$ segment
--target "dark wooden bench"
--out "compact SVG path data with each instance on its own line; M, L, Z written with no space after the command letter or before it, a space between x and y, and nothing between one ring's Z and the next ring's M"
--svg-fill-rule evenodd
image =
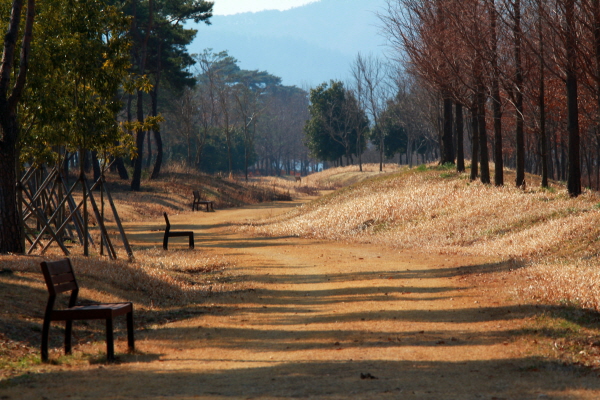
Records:
M164 214L166 225L163 242L163 249L168 251L168 237L182 237L186 236L189 237L189 248L192 249L194 248L194 235L193 231L170 231L171 227L166 211Z
M210 211L214 211L214 206L213 201L203 200L201 196L201 191L196 189L193 193L194 198L192 206L192 211L197 210L199 210L199 206L202 205L206 205L206 211L209 212L210 207Z
M134 350L133 311L133 305L130 301L126 303L98 304L76 306L79 289L69 258L57 261L41 263L41 267L49 293L49 297L44 318L42 334L41 357L45 363L48 359L48 340L51 321L65 321L65 354L71 354L71 340L72 324L74 320L106 319L107 360L114 361L113 317L126 314L128 344L129 350ZM71 291L67 309L57 310L53 309L58 294Z

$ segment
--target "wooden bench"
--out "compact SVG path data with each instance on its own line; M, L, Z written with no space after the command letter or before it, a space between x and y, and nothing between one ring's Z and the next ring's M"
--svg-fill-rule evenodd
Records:
M201 191L196 189L193 193L194 198L192 206L192 211L197 210L199 210L199 206L202 205L206 205L206 211L209 212L209 206L211 211L214 211L214 206L213 201L203 200L200 195Z
M41 267L49 293L49 297L45 313L42 333L41 356L43 362L48 361L48 340L51 321L65 321L65 354L71 354L71 340L72 324L74 320L106 319L107 360L114 361L113 317L126 314L128 344L129 350L134 350L133 311L133 306L132 302L105 304L96 304L80 306L76 306L79 289L69 258L57 261L41 263ZM71 291L67 309L54 310L55 301L58 294Z
M194 248L194 235L193 231L176 231L172 232L170 223L166 211L164 214L166 225L163 242L163 249L168 251L168 237L182 237L186 236L189 237L189 248L192 249Z

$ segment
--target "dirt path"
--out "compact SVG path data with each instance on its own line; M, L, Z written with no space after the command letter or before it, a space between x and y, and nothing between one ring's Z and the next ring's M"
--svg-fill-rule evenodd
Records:
M283 203L276 207L257 206L252 208L171 216L172 225L186 223L198 230L197 248L217 254L235 256L238 261L237 270L254 290L212 298L211 313L170 323L137 335L139 355L122 355L120 365L93 365L84 370L64 370L31 377L0 394L0 399L66 399L65 384L70 388L71 399L130 398L153 399L277 399L292 398L349 399L600 399L600 381L597 376L536 357L536 347L520 336L531 314L531 308L516 304L497 282L476 286L468 276L475 270L484 276L488 270L499 267L490 260L401 252L365 245L319 242L294 238L250 238L228 231L228 223L286 210L291 204ZM125 348L120 341L117 350Z

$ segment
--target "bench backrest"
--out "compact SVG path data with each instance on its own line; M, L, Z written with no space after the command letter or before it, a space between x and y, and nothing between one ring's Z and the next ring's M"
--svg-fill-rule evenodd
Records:
M57 294L69 291L78 291L78 285L69 259L63 259L63 260L48 262L42 262L41 267L50 296L56 296Z
M200 194L201 193L197 190L194 190L193 192L194 200L199 200L201 199Z

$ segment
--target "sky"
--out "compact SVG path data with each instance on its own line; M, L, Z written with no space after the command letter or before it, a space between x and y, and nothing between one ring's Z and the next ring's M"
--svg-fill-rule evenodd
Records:
M247 12L256 12L266 10L278 10L282 11L314 2L320 0L214 0L214 5L213 10L215 15L230 15Z
M194 25L198 32L194 41L188 48L189 54L200 54L209 49L216 53L224 51L238 60L241 69L266 71L281 78L284 85L294 85L300 87L313 87L333 79L345 81L350 79L350 67L358 54L383 56L385 41L379 33L379 22L376 12L386 4L385 0L213 0L215 13L210 25L200 24Z

